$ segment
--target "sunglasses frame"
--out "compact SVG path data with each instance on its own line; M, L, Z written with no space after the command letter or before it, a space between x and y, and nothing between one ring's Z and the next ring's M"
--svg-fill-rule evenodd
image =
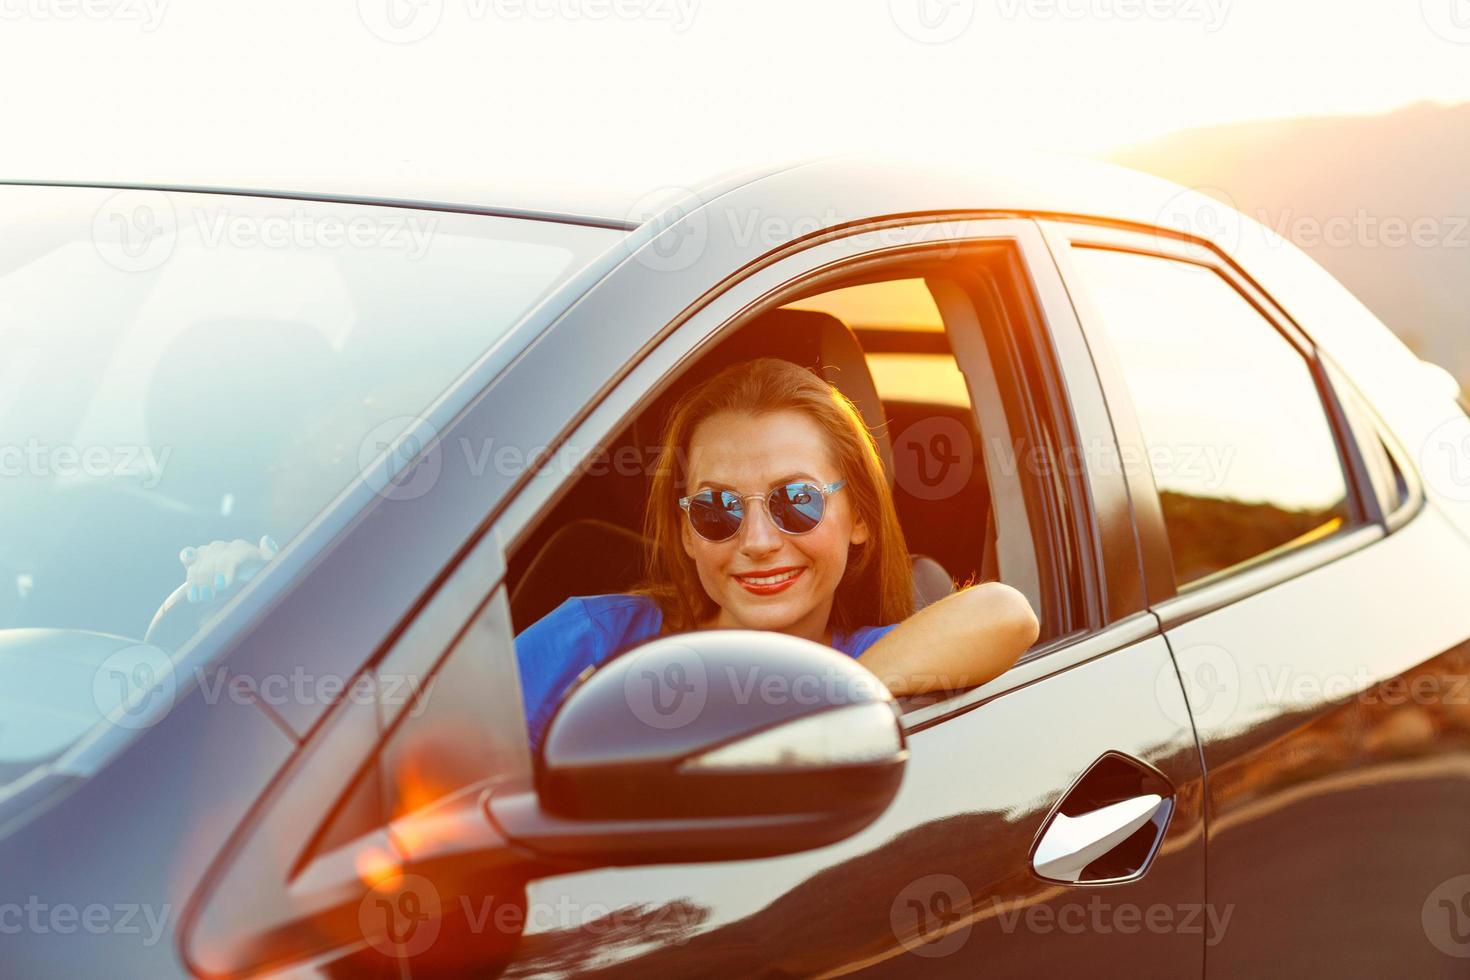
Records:
M841 479L831 483L823 484L806 481L795 481L774 487L763 494L738 495L742 508L748 499L757 498L762 500L772 524L779 532L792 536L800 536L810 533L820 526L827 513L826 499L846 486L847 479ZM770 496L790 486L805 486L817 490L823 496L823 510L815 525L804 531L790 531L780 526L771 514L769 500ZM686 515L692 531L703 540L712 543L725 543L737 537L747 518L743 513L740 522L728 537L717 539L711 539L702 534L694 522L689 508L693 497L708 491L716 494L735 491L717 490L707 487L678 499L678 504Z

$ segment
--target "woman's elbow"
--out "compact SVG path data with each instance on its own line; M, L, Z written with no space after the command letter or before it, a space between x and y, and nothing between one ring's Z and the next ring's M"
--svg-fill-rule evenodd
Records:
M976 587L977 591L985 590L984 600L987 606L986 619L993 625L997 638L1018 657L1037 642L1040 634L1040 623L1034 610L1025 595L1013 587L996 581Z

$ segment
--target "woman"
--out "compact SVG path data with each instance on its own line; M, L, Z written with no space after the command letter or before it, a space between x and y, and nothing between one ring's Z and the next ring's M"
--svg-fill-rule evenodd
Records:
M851 401L817 375L789 361L763 358L733 365L685 393L670 412L646 509L645 534L650 542L645 581L627 593L572 597L516 636L516 652L532 746L538 747L563 693L583 671L658 636L703 629L761 629L810 639L854 657L899 696L977 686L1005 671L1038 637L1038 622L1024 595L997 582L958 591L914 613L910 558L875 443ZM192 598L228 585L239 562L264 555L244 541L214 544L184 556Z
M571 598L518 635L516 646L529 729L537 746L564 690L586 669L658 636L701 629L764 629L814 640L858 659L898 696L976 686L1005 671L1038 637L1038 622L1024 595L998 582L962 590L914 613L910 558L876 446L851 401L815 374L789 361L764 358L731 366L687 392L670 412L646 509L645 534L651 544L645 584L627 593Z

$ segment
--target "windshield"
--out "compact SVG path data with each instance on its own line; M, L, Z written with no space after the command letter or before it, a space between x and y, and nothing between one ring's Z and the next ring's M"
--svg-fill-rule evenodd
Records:
M0 727L0 786L61 752L110 709L107 683L94 683L98 662L142 640L159 605L184 581L180 550L217 541L272 539L282 547L355 478L383 441L421 412L541 298L617 240L619 232L560 223L354 204L332 204L225 195L0 185Z

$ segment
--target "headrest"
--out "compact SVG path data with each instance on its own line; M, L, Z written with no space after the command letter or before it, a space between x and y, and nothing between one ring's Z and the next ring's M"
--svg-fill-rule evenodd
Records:
M891 443L881 402L861 346L852 330L838 318L824 312L784 309L776 309L762 315L745 326L727 345L733 360L767 356L779 357L808 367L842 391L854 404L874 438L885 473L892 487L894 476Z

